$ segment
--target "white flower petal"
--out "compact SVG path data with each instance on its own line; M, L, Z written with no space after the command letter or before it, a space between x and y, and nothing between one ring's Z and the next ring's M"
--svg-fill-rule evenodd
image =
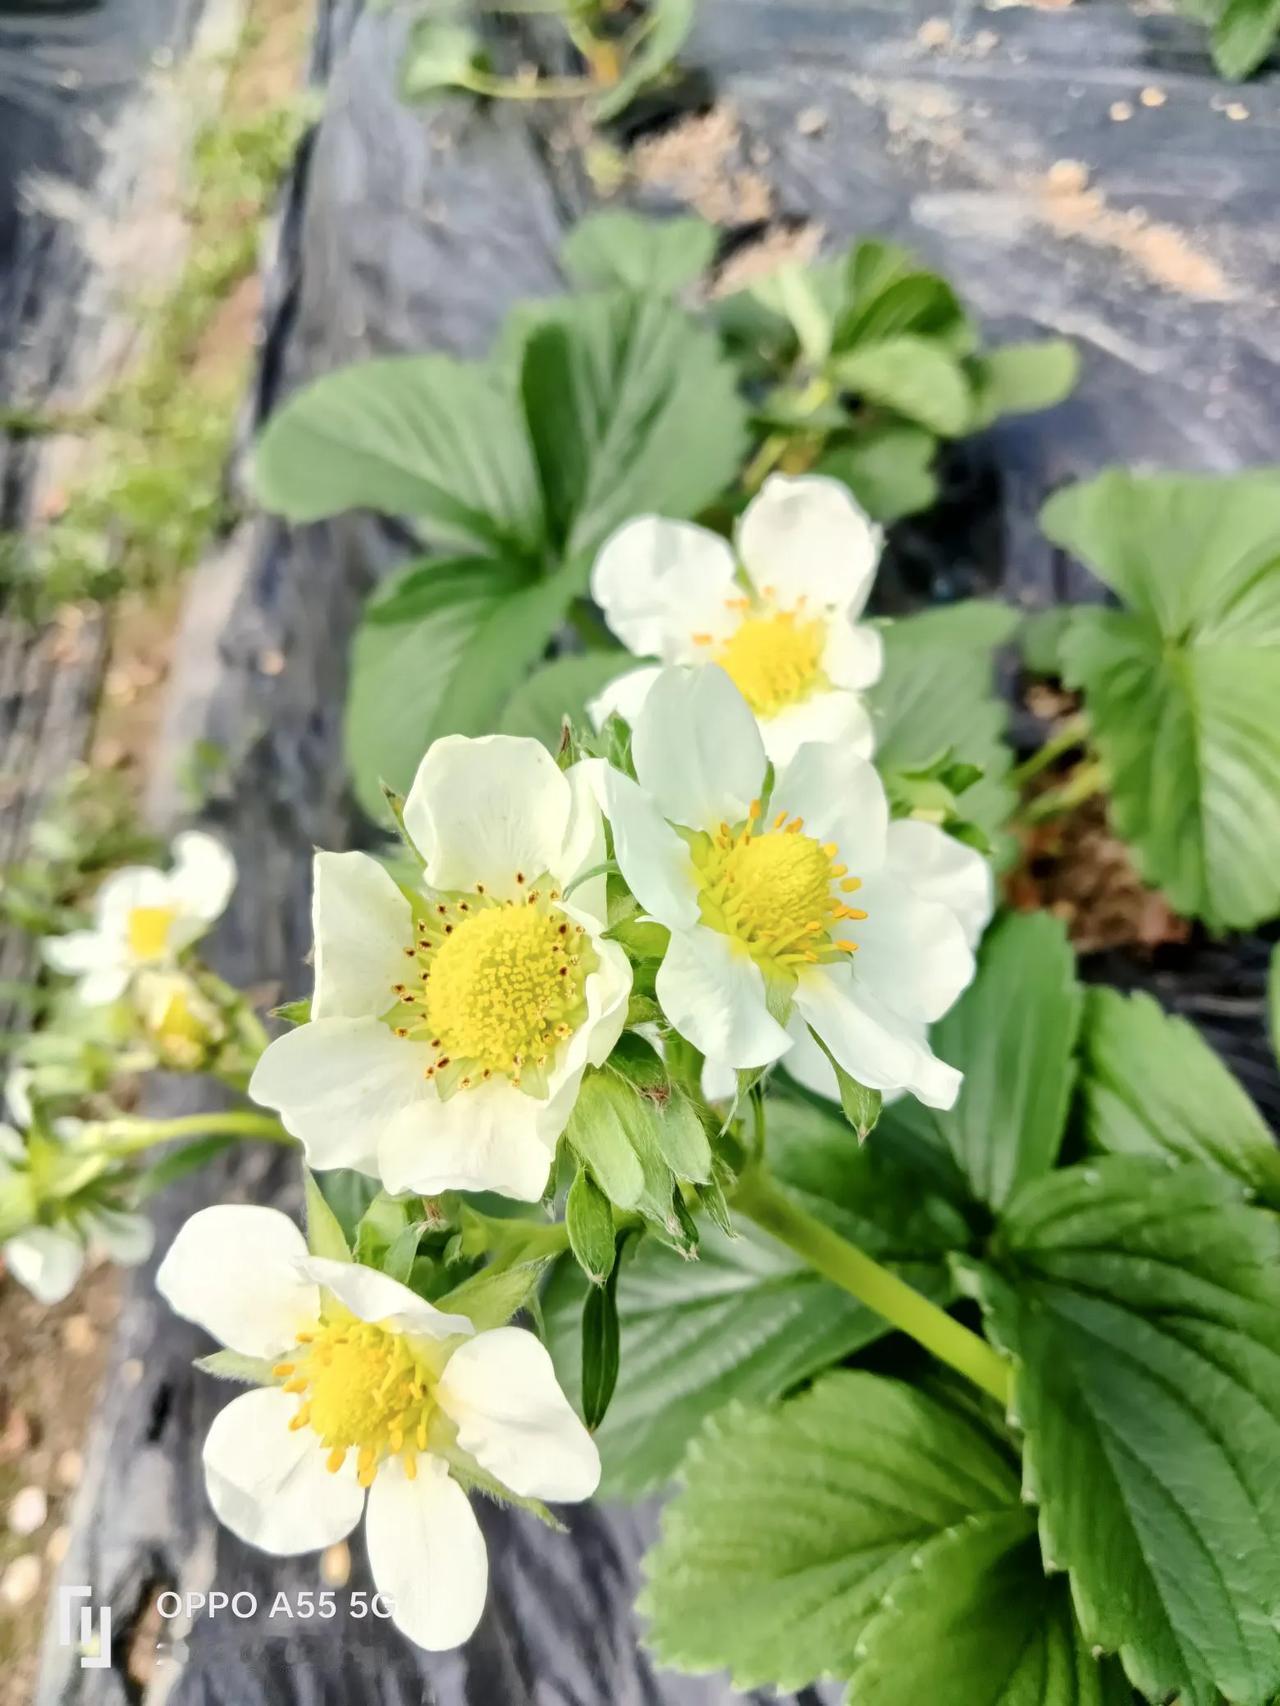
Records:
M929 1023L943 1016L974 976L974 958L958 918L948 907L918 895L884 870L868 880L852 898L869 916L848 926L859 947L852 966L855 983L901 1016Z
M104 1252L114 1261L125 1266L136 1266L147 1260L154 1247L155 1237L153 1225L145 1215L100 1207L91 1211L87 1218L87 1229L91 1243Z
M85 1249L76 1234L62 1228L34 1226L8 1240L3 1247L5 1259L12 1274L42 1305L50 1306L63 1301L75 1286L83 1267Z
M390 1028L375 1018L314 1020L275 1039L261 1056L250 1081L249 1093L256 1102L279 1112L286 1129L302 1141L310 1165L319 1170L342 1166L374 1174L379 1140L387 1125L403 1110L435 1096L424 1074L433 1057L428 1045L394 1037Z
M86 1006L105 1006L117 1001L124 993L129 983L130 974L127 966L120 965L101 968L90 972L83 977L76 990L79 1001Z
M570 790L571 808L563 846L550 873L562 890L573 884L572 904L575 912L587 914L592 924L603 928L607 922L607 879L603 873L580 882L574 880L581 874L604 863L606 850L601 798L600 772L604 767L602 760L588 759L577 762L564 773Z
M851 875L861 878L880 870L884 862L888 824L888 807L883 786L873 766L851 749L816 743L805 743L779 771L769 807L803 819L805 833L821 843L835 842L839 860L847 866Z
M800 978L794 1000L799 1013L821 1037L844 1069L866 1087L883 1091L908 1090L930 1107L947 1108L954 1104L961 1082L961 1074L934 1056L919 1024L906 1020L879 1004L869 992L859 988L845 968L832 969L823 967Z
M118 966L121 961L121 948L118 942L101 934L95 930L71 931L60 936L48 936L41 939L41 954L47 964L58 973L73 977Z
M261 1206L224 1204L200 1210L182 1226L156 1274L156 1288L176 1313L204 1328L232 1350L251 1357L273 1357L295 1342L298 1331L313 1326L319 1314L319 1289L298 1272L298 1262L308 1254L304 1237L295 1224L279 1211Z
M375 1584L393 1605L393 1620L402 1633L425 1650L442 1651L461 1645L473 1632L484 1609L488 1577L486 1544L466 1495L450 1477L445 1464L435 1457L419 1456L416 1476L411 1481L398 1458L383 1462L370 1490L365 1528L367 1552Z
M874 749L874 727L869 713L861 699L853 692L832 690L819 693L788 707L760 724L766 750L775 767L789 764L801 746L810 743L826 743L846 749L862 759L869 759Z
M515 1326L482 1333L452 1352L437 1389L437 1399L458 1427L458 1445L511 1491L521 1496L573 1503L590 1497L600 1481L600 1458L595 1444L560 1389L549 1354L533 1334Z
M666 662L687 661L695 654L691 636L701 632L718 636L730 623L725 601L735 595L733 550L720 536L690 523L643 515L624 524L603 545L591 572L591 594L612 631L635 656L657 656Z
M864 606L873 581L882 545L882 532L859 507L844 484L828 477L772 475L741 517L736 539L745 570L758 591L773 588L784 607L803 597L816 604L857 615Z
M173 864L168 878L173 905L178 905L186 915L207 925L223 913L236 884L236 868L233 856L220 840L203 832L193 830L177 835L172 846Z
M880 680L883 668L883 640L879 629L865 624L852 623L842 616L830 622L823 660L823 671L834 686L855 690L865 690Z
M361 1264L344 1262L308 1255L297 1259L297 1270L300 1276L332 1293L353 1314L363 1321L384 1325L391 1331L442 1340L459 1335L470 1336L476 1329L467 1317L442 1312L391 1277Z
M19 1066L12 1069L6 1076L3 1087L4 1097L11 1118L24 1130L30 1127L33 1117L33 1109L30 1091L35 1076L32 1068Z
M413 916L410 904L384 867L365 853L317 852L314 861L312 916L314 939L315 978L312 1019L378 1017L396 1003L392 986L405 978L405 948L414 944Z
M546 1189L558 1131L544 1139L539 1122L547 1107L504 1081L493 1080L456 1093L445 1102L434 1096L399 1113L384 1129L378 1151L378 1171L388 1192L434 1194L447 1190L491 1190L520 1201L537 1201Z
M630 962L618 943L597 939L592 943L600 960L599 970L586 979L585 990L589 1016L583 1027L583 1059L585 1064L600 1066L610 1055L624 1027L633 978Z
M723 1063L705 1059L701 1079L701 1090L705 1099L712 1102L731 1101L737 1096L737 1075L734 1069Z
M100 930L123 935L127 928L129 915L136 907L163 908L173 905L174 899L169 876L156 867L123 867L106 878L99 888L94 899L95 915Z
M690 932L673 935L656 978L657 999L671 1024L706 1055L732 1067L743 1069L770 1064L788 1047L785 1031L768 1011L763 975L755 962L726 936L703 926Z
M344 1539L359 1521L365 1496L356 1478L354 1453L337 1473L327 1471L325 1449L311 1428L290 1431L289 1423L298 1410L298 1400L275 1387L261 1387L234 1398L216 1415L205 1441L203 1456L208 1497L218 1519L241 1539L273 1555L289 1555L321 1549Z
M667 669L653 685L633 729L632 750L639 785L654 799L666 819L696 829L714 829L723 819L735 824L745 818L750 802L760 793L767 761L758 728L746 701L722 668L710 665L697 669Z
M21 1132L5 1122L0 1122L0 1178L10 1175L17 1165L26 1160L26 1142Z
M661 666L645 666L620 675L587 703L586 710L594 728L599 731L611 715L617 714L633 726L642 709L654 682L662 672Z
M893 875L919 896L943 904L957 916L970 948L976 947L994 912L994 886L990 862L981 853L957 840L935 825L912 819L898 819L889 826L886 866Z
M815 1039L802 1014L796 1013L787 1028L793 1044L783 1059L782 1065L788 1076L813 1093L836 1102L840 1100L839 1086L834 1067Z
M653 800L630 778L610 768L605 775L606 808L613 832L615 856L627 885L647 914L673 930L693 928L699 917L698 882L687 844L669 825Z

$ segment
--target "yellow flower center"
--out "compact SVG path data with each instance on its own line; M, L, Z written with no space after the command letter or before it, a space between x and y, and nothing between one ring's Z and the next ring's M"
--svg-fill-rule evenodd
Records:
M823 622L792 610L756 611L746 614L733 632L723 641L714 658L724 668L757 716L772 717L788 706L803 700L828 685L821 665L827 637Z
M433 1385L443 1365L443 1356L429 1367L427 1345L379 1326L350 1318L318 1322L314 1331L299 1333L297 1350L272 1370L284 1383L284 1392L302 1395L301 1405L289 1424L293 1432L309 1426L328 1450L327 1467L336 1474L350 1449L358 1451L358 1479L368 1487L385 1458L399 1455L410 1478L416 1474L416 1453L427 1450L429 1429L434 1410Z
M131 909L127 923L127 938L129 953L134 960L147 961L162 958L168 947L171 930L178 916L178 908L171 906L139 906Z
M700 905L703 922L734 939L762 966L793 971L802 964L834 959L856 951L857 943L837 930L848 920L861 920L868 915L839 898L860 888L860 878L849 877L834 842L820 843L804 832L803 820L779 813L767 829L759 829L760 802L753 802L747 820L735 829L723 823L715 836L698 836L690 850L701 879Z
M545 895L535 886L519 901L496 902L483 893L437 900L417 928L417 941L405 954L415 962L416 981L394 986L400 1009L392 1015L396 1035L430 1043L435 1058L427 1070L444 1096L499 1075L534 1095L546 1094L546 1070L556 1049L574 1033L586 1015L585 982L598 960L583 928L557 906L558 890ZM522 873L516 883L524 890Z

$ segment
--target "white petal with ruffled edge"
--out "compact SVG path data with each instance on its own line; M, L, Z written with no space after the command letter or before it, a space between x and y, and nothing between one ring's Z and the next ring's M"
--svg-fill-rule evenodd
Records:
M586 710L594 728L599 732L612 714L616 714L629 724L634 725L654 683L662 672L661 666L644 666L620 675L587 703Z
M673 935L656 977L656 996L669 1022L703 1053L734 1068L745 1069L766 1065L777 1059L788 1046L786 1033L768 1011L763 974L754 961L725 935L700 926L689 933Z
M824 691L785 708L775 716L761 720L760 726L767 754L776 767L789 764L803 744L824 743L840 747L863 759L869 759L874 749L874 728L869 712L856 694L844 691Z
M518 872L529 881L558 868L564 848L573 804L569 785L550 753L536 739L497 735L476 739L449 736L434 742L421 763L404 807L405 827L425 862L427 883L440 890L473 890L479 882L496 898L513 898L522 888L515 880Z
M446 1465L436 1457L418 1457L416 1476L410 1480L398 1458L383 1462L370 1490L365 1527L366 1548L376 1587L391 1603L394 1623L412 1642L429 1651L444 1651L465 1642L474 1631L484 1608L488 1578L486 1544L466 1495L449 1476Z
M457 1425L459 1446L515 1494L554 1501L581 1501L590 1497L600 1481L600 1459L596 1445L569 1404L558 1383L549 1353L531 1332L510 1326L479 1334L451 1355L435 1392L439 1403Z
M3 1245L5 1261L14 1276L42 1305L49 1306L62 1302L73 1289L83 1268L85 1252L82 1242L73 1232L60 1228L34 1226L16 1235Z
M698 880L686 842L673 830L651 798L630 778L610 768L604 775L606 806L614 837L615 856L628 887L648 915L673 930L693 928L700 915Z
M504 1081L495 1080L458 1091L445 1102L435 1097L404 1110L384 1126L379 1143L377 1169L388 1192L434 1194L447 1190L492 1190L520 1201L539 1201L546 1188L559 1129L545 1136L541 1128L549 1107Z
M864 879L884 864L889 815L883 784L873 766L852 750L806 742L786 765L779 769L770 805L804 821L804 833L820 843L835 842L839 861L846 865L851 876Z
M297 1260L298 1275L333 1294L342 1305L363 1321L382 1325L391 1331L441 1340L460 1335L469 1338L476 1330L469 1318L440 1311L393 1278L365 1265L308 1255Z
M262 1055L250 1080L249 1093L259 1104L277 1110L287 1130L302 1141L310 1165L319 1170L342 1166L375 1173L379 1140L387 1125L404 1110L433 1100L436 1092L424 1076L433 1056L426 1044L395 1037L388 1026L371 1017L314 1020L274 1040Z
M182 917L176 932L189 922L200 927L190 936L183 930L186 942L192 940L225 910L236 883L236 866L232 855L220 840L201 831L191 830L176 836L172 846L172 866L168 876L171 903L179 907Z
M795 997L796 1012L817 1032L844 1070L868 1088L886 1091L907 1090L928 1106L942 1108L953 1106L963 1075L933 1055L920 1025L905 1019L881 1005L868 991L859 988L847 968L815 968L799 979Z
M852 898L868 917L847 927L859 946L852 970L856 985L905 1018L931 1023L943 1015L973 978L975 960L956 915L944 905L922 898L886 870L869 878Z
M624 524L605 541L592 569L591 594L612 631L635 656L657 656L665 662L690 661L696 654L695 634L719 638L737 622L727 603L736 596L733 548L720 536L688 522L643 515Z
M354 1453L336 1474L326 1468L326 1453L315 1433L307 1427L292 1432L289 1425L297 1412L297 1400L276 1387L262 1387L237 1396L216 1415L205 1441L203 1457L208 1498L218 1519L241 1539L273 1555L284 1556L317 1550L343 1541L360 1519L365 1495L357 1480Z
M994 912L994 886L990 862L975 849L960 842L935 825L912 819L895 820L889 827L887 864L894 876L921 897L942 904L956 915L970 948L976 948Z
M405 977L405 949L414 943L413 913L408 901L383 866L363 852L318 852L314 858L312 914L315 972L312 1019L380 1016L396 1003L392 987Z
M695 669L666 670L651 689L633 730L632 753L639 785L650 795L666 819L693 829L714 830L722 820L735 824L746 817L749 804L761 791L767 761L759 730L746 701L725 672L716 665Z
M817 607L837 607L854 616L864 607L873 581L883 542L882 532L859 507L846 486L832 478L814 475L795 477L771 474L742 516L737 533L738 551L745 569L757 591L773 590L779 603L787 608L803 597Z
M295 1224L278 1210L255 1205L221 1204L198 1211L179 1230L156 1275L156 1288L177 1314L200 1325L229 1348L246 1356L270 1358L295 1343L299 1331L313 1326L319 1314L319 1288L299 1272L298 1263L308 1255L304 1237Z

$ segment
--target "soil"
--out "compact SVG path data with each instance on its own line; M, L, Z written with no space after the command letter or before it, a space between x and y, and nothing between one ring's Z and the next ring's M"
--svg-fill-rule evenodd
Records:
M0 1270L0 1706L26 1706L32 1698L46 1595L67 1546L69 1504L83 1469L82 1444L102 1373L119 1299L119 1274L107 1263L88 1271L65 1303L49 1309L37 1303L12 1278Z

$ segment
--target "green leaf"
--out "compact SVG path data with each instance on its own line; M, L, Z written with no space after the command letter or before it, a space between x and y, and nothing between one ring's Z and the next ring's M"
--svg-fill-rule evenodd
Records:
M586 290L620 287L640 294L673 295L702 276L714 260L717 241L716 228L696 215L653 219L629 212L604 210L585 217L567 236L561 250L562 267L574 285Z
M595 1183L587 1169L579 1168L568 1193L565 1211L565 1221L571 1249L580 1267L594 1285L602 1285L613 1270L615 1255L615 1233L612 1209L608 1198Z
M646 87L662 77L684 45L695 20L696 0L650 0L647 10L648 30L637 49L632 52L617 83L595 101L595 120L603 125L619 116Z
M1268 985L1268 1009L1270 1038L1273 1055L1280 1061L1280 943L1272 951L1269 964Z
M843 445L822 456L814 471L842 481L872 518L887 525L905 516L928 508L937 496L938 484L932 468L937 446L936 436L922 428L899 423L887 423L864 432L851 444Z
M885 661L883 675L866 696L877 728L876 764L883 774L929 764L947 750L954 760L977 764L984 778L964 794L964 815L992 836L1007 822L1015 799L1007 778L1013 759L1004 738L1007 710L994 691L993 651L1017 628L1017 613L1005 606L985 601L969 601L895 621L884 628Z
M615 1391L619 1371L620 1339L617 1300L619 1262L616 1254L604 1283L590 1287L582 1309L582 1361L581 1384L583 1418L588 1429L594 1432L604 1419ZM624 1232L619 1242L625 1244L627 1236Z
M474 73L486 69L488 61L481 41L475 30L455 20L420 17L413 22L399 68L400 94L408 102L450 87L469 87Z
M697 1673L728 1667L735 1689L770 1684L784 1691L857 1672L863 1635L887 1595L908 1575L921 1548L941 1535L962 1532L978 1518L1000 1516L1022 1538L1033 1532L1033 1519L1019 1508L1016 1472L1002 1443L968 1415L905 1384L860 1372L833 1372L804 1394L777 1408L751 1408L736 1403L710 1420L692 1442L680 1470L681 1491L664 1511L660 1541L644 1562L649 1580L639 1606L651 1618L649 1641L661 1664ZM945 1688L933 1696L953 1706L954 1696Z
M251 1385L268 1386L275 1384L272 1359L253 1358L228 1349L224 1349L195 1360L194 1366L202 1372L217 1378Z
M736 472L745 444L745 418L732 367L722 358L716 338L662 298L617 294L571 298L558 317L533 330L525 349L521 381L526 416L543 487L551 536L570 555L593 555L608 534L629 517L649 511L672 517L692 516L716 497Z
M607 1419L599 1433L606 1496L635 1498L666 1481L702 1420L734 1397L759 1401L776 1397L887 1333L885 1323L748 1224L735 1239L709 1225L702 1228L697 1260L691 1262L647 1238L626 1259L618 1293L622 1342L620 1381ZM802 1204L881 1259L901 1263L907 1279L938 1301L945 1301L949 1289L940 1257L968 1237L963 1221L874 1143L859 1149L838 1111L780 1097L770 1102L769 1139L772 1166ZM580 1315L586 1284L575 1264L560 1262L545 1295L547 1338L564 1390L577 1391L580 1379Z
M1179 1162L1198 1162L1228 1174L1264 1196L1273 1207L1280 1207L1280 1152L1264 1119L1238 1080L1187 1020L1165 1013L1156 1000L1142 992L1126 996L1105 987L1088 991L1082 1049L1081 1089L1087 1140L1093 1148L1114 1153L1155 1155Z
M951 353L962 354L973 345L973 331L963 308L948 282L937 274L920 269L915 257L895 244L866 239L856 245L850 257L846 275L852 298L838 322L834 347L842 352L907 335L935 342Z
M989 929L980 948L977 977L950 1012L929 1031L934 1053L965 1073L956 1106L918 1116L933 1123L963 1173L975 1198L997 1210L1022 1186L1048 1172L1058 1156L1076 1071L1075 1048L1083 1004L1073 955L1061 923L1047 914L1006 914ZM891 1120L881 1138L890 1141Z
M296 394L272 415L259 439L254 460L254 486L261 504L295 522L314 521L356 507L415 518L425 538L442 548L527 556L539 549L543 536L542 506L528 439L515 399L483 365L432 355L376 359L323 376Z
M1077 1627L1066 1582L1045 1579L1030 1513L1017 1509L976 1515L969 1523L927 1540L913 1560L913 1569L895 1582L863 1635L862 1656L850 1684L846 1706L919 1706L920 1701L945 1700L947 1706L1128 1706L1133 1697L1116 1665L1096 1663Z
M497 723L498 732L536 738L554 752L559 746L563 722L566 716L579 727L587 724L586 707L613 679L635 667L635 659L622 651L608 650L561 656L546 663L515 688L506 702Z
M1040 520L1050 539L1081 557L1126 603L1128 610L1080 610L1062 642L1066 681L1084 691L1097 747L1110 775L1112 815L1119 833L1133 845L1141 872L1185 915L1203 918L1213 928L1245 928L1280 913L1280 745L1280 476L1271 471L1232 477L1139 477L1113 471L1053 497Z
M304 1168L304 1187L307 1247L312 1255L342 1262L352 1262L352 1257L347 1238L337 1216L327 1200L315 1176Z
M1272 51L1280 34L1280 0L1229 0L1214 27L1212 42L1215 66L1223 77L1235 80L1247 77L1260 67Z
M1001 346L975 360L975 426L986 425L1003 415L1031 413L1052 407L1067 397L1075 387L1079 371L1079 356L1074 344L1061 338Z
M943 437L958 437L968 429L972 408L972 394L967 378L955 359L935 344L919 337L901 336L851 350L831 361L831 371L842 388L872 403L887 408Z
M546 647L584 581L584 566L576 563L540 580L513 564L472 559L443 559L413 566L368 607L354 639L345 732L347 758L357 796L370 816L381 820L388 813L381 784L407 790L428 744L445 734L481 735L492 730L510 693Z
M313 1180L337 1222L346 1245L353 1250L359 1235L360 1223L374 1202L381 1194L377 1180L366 1174L350 1169L329 1169Z
M540 1282L547 1266L546 1260L534 1260L507 1267L486 1267L435 1300L435 1307L446 1313L460 1313L470 1317L478 1331L487 1331L504 1325L522 1310L534 1304Z
M1280 1230L1274 1217L1246 1205L1235 1182L1200 1167L1177 1168L1138 1157L1108 1157L1037 1180L1011 1204L1001 1227L999 1269L973 1275L993 1336L1015 1360L1012 1412L1024 1431L1024 1482L1041 1507L1040 1530L1045 1561L1071 1573L1073 1599L1087 1641L1120 1655L1133 1685L1151 1700L1179 1694L1184 1706L1212 1706L1219 1692L1240 1706L1264 1706L1280 1686L1280 1477Z

